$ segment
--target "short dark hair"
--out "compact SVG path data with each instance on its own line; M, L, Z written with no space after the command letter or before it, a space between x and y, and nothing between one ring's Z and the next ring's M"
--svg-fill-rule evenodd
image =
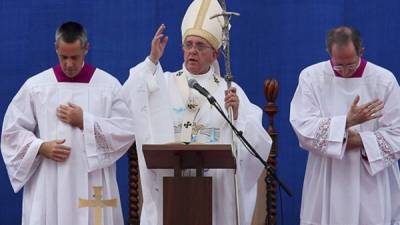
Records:
M88 42L87 33L84 27L79 23L71 21L62 24L56 31L55 38L55 43L57 47L58 42L60 39L65 42L68 43L73 43L78 40L81 42L81 46L83 47L87 47Z
M360 55L363 47L362 46L362 40L360 32L355 28L354 27L340 26L338 27L333 28L327 33L326 42L326 46L329 53L330 55L331 53L333 44L337 44L339 47L347 45L350 41L352 42L355 48L357 55Z

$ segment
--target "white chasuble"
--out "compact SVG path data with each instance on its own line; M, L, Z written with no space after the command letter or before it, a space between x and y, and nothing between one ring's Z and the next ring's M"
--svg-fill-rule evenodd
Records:
M201 110L203 105L206 104L206 108L211 108L211 106L207 99L195 90L188 87L188 80L195 79L198 83L212 94L216 91L219 86L221 78L216 72L215 74L213 67L211 67L208 73L198 76L192 75L184 68L176 73L171 80L170 85L170 96L174 120L174 124L175 142L196 143L205 143L210 144L219 142L220 132L219 124L215 124L216 127L208 127L199 119L205 109Z
M304 181L300 219L302 225L400 225L400 175L397 161L400 156L400 105L398 101L400 97L400 91L396 80L392 73L380 67L368 62L361 77L353 78L344 78L335 76L329 61L309 66L301 72L297 89L291 103L290 121L299 139L300 146L308 152L308 158ZM349 128L360 134L368 160L363 159L361 155L361 149L345 150L347 134L345 127L347 114L353 101L358 94L360 98L359 105L378 99L384 101L383 117Z
M147 59L130 70L130 75L123 87L122 94L126 100L135 118L141 118L140 121L135 121L135 132L138 150L138 155L143 196L143 206L141 214L141 225L163 225L162 217L163 207L162 196L163 192L162 185L162 176L173 176L173 170L149 170L146 165L141 147L147 143L170 143L180 139L188 104L183 97L175 77L181 72L163 72L160 65L156 66L147 58ZM237 170L240 179L239 192L242 211L241 212L242 224L251 224L256 197L257 180L261 173L263 167L236 139L232 140L231 130L216 109L210 106L209 101L203 101L193 120L192 142L215 144L230 144L234 141L238 147ZM210 169L205 171L204 176L212 176L213 193L213 225L230 224L235 224L236 217L234 183L234 170L220 169ZM239 117L235 122L238 129L243 131L244 135L263 158L267 158L272 141L264 129L261 123L262 112L259 108L251 103L243 91L237 84L233 84L237 89L237 94L240 100ZM194 78L204 87L208 87L209 82L214 82L214 76L216 72L211 69L208 73L201 75L186 74L188 79ZM223 108L226 85L224 80L220 79L214 91L210 90L211 93ZM189 96L196 98L204 98L193 90L189 90ZM188 72L183 68L184 73Z
M103 186L103 199L111 199L115 198L120 202L116 176L116 167L115 163L127 150L134 140L133 131L133 121L126 117L131 116L126 104L117 96L121 86L117 80L100 69L96 69L89 83L79 83L57 82L53 70L49 69L29 79L22 87L9 106L4 120L2 138L2 153L5 160L12 185L16 193L23 187L23 225L86 225L93 224L93 208L79 208L79 198L86 199L93 199L93 186ZM57 162L38 154L39 146L45 141L51 141L57 139L65 139L65 145L71 147L71 152L68 159L64 162ZM84 129L75 128L60 121L56 116L56 110L59 105L70 103L79 105L83 111ZM102 219L103 223L109 225L123 225L123 220L121 207L119 202L117 208L103 208Z

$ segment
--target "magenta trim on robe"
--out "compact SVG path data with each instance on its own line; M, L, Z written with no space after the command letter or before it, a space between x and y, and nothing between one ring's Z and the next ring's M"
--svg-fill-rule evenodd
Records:
M53 67L53 70L55 74L56 78L58 82L72 82L85 83L89 83L96 69L96 68L89 64L85 63L85 64L79 73L79 74L72 78L69 77L65 75L61 68L60 64L57 65Z
M362 77L365 68L367 63L367 60L366 60L362 58L361 57L361 61L359 67L357 69L350 78L357 78ZM337 72L338 71L333 70L333 65L331 59L330 61L332 68L332 69L337 77L343 77L342 75Z

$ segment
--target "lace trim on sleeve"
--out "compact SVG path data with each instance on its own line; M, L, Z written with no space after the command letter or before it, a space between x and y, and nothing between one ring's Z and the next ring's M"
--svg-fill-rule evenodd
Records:
M326 151L328 143L328 138L330 126L331 118L325 118L324 120L323 118L318 127L318 129L315 135L315 139L313 141L313 146L314 148L322 153L323 153Z
M111 149L103 133L101 127L97 124L99 123L94 123L94 132L96 144L96 146L99 152L111 152Z
M22 147L22 148L13 159L9 165L12 172L13 170L13 179L16 180L22 181L26 179L17 174L20 174L20 167L22 166L22 162L25 156L31 145L32 144L26 144L26 145ZM28 173L33 173L39 166L42 160L40 155L38 155L33 162L29 170L32 171ZM22 176L28 176L28 174L24 175Z
M24 146L17 154L14 159L14 161L21 161L25 156L30 146L30 144L28 144Z
M30 145L28 144L29 145L25 145L17 154L12 160L10 163L10 167L15 171L19 171L18 170L21 165L22 160L25 156L28 150Z
M393 155L393 150L390 144L388 143L380 132L376 131L374 133L377 139L378 144L381 156L382 156L386 165L391 165L396 160L394 154Z

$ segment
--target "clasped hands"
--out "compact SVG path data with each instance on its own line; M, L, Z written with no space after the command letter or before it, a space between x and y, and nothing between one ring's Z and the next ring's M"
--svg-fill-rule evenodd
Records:
M57 140L54 140L46 142L43 142L39 149L39 153L45 157L58 162L63 162L69 157L71 148L68 146L64 145L66 139L61 139ZM83 112L80 106L70 103L66 105L61 104L56 110L56 115L61 121L74 127L79 127L77 128L83 129Z

